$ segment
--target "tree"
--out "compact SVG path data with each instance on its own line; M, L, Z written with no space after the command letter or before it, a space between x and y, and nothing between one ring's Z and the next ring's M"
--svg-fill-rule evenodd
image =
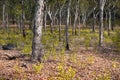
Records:
M57 1L59 8L59 41L61 41L61 25L62 21L61 23L62 15L62 10L65 4L65 0L57 0Z
M87 0L80 0L80 8L81 12L82 20L83 27L87 27L86 26L87 13L89 6L89 1Z
M100 20L99 33L99 45L101 48L103 41L103 18L104 8L106 1L107 0L100 0L99 2L100 14Z
M66 30L65 28L66 36L66 50L70 50L69 47L69 40L68 36L69 38L68 33L69 22L70 16L70 12L71 0L67 0L68 4L67 10L67 14L66 25Z
M4 1L3 4L3 27L7 27L6 26L5 14L6 5L6 1Z
M58 14L58 10L59 10L57 3L56 5L57 1L58 0L48 0L47 4L48 2L48 13L50 21L51 34L52 33L53 33L55 22L56 15Z
M24 0L21 1L22 8L21 21L22 30L22 34L25 39L26 35L24 22Z
M41 61L41 60L43 53L43 47L41 41L42 34L43 20L44 6L44 0L36 0L36 9L35 13L34 22L33 34L34 34L33 38L32 47L32 51L31 60L34 61Z
M108 2L107 0L108 6L108 13L109 17L107 18L109 18L108 25L108 35L110 35L110 31L113 29L112 24L112 20L111 22L112 18L112 10L114 13L114 9L117 4L118 0L114 0L113 2L113 0L109 0Z
M77 35L77 28L76 30L77 26L78 15L79 3L80 0L74 0L76 1L75 4L76 4L75 9L75 13L74 24L73 28L74 28L75 35Z

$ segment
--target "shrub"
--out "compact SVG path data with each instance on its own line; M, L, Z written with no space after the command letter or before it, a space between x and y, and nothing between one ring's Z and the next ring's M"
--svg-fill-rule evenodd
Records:
M120 50L120 30L119 32L120 29L119 29L115 31L117 32L116 33L112 39L115 45L115 48L119 50Z

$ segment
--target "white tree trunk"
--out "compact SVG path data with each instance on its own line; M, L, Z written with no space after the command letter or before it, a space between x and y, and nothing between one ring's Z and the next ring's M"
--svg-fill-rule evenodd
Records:
M34 20L35 18L34 22L34 26L33 33L34 33L32 45L32 51L31 60L34 61L41 61L41 59L43 55L43 47L41 42L42 34L43 20L44 6L44 0L36 0L36 8L35 15Z
M104 27L103 20L103 15L104 11L103 13L104 9L104 5L105 7L106 0L100 0L100 4L99 2L100 6L100 20L99 33L99 45L101 48L103 41L103 25Z
M96 32L95 31L96 19L95 11L96 7L95 6L93 13L93 25L92 32Z
M67 13L67 19L66 24L66 28L65 33L66 31L66 50L69 50L69 39L68 30L70 17L70 12L71 0L68 0L68 4Z
M78 14L78 10L79 0L77 0L76 3L76 9L75 13L74 26L74 32L76 36L77 34L77 26Z
M108 37L110 35L111 25L111 10L109 8L109 22L108 26L109 24L108 29Z
M7 27L6 26L5 15L5 10L6 6L4 2L3 7L3 28Z

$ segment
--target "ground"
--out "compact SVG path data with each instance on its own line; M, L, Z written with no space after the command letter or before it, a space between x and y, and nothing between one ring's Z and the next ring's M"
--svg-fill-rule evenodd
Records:
M30 61L28 56L23 57L10 60L8 60L6 54L17 53L21 53L20 51L16 50L0 50L0 80L72 80L70 79L75 80L120 80L120 55L111 53L103 53L95 51L91 47L87 48L81 47L74 51L66 51L65 54L61 54L53 57L54 56L48 57L50 58L41 63L35 64L31 62Z

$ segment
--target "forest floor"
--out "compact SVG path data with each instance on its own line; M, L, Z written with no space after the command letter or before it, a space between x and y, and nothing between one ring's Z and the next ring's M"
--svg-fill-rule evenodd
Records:
M29 61L29 57L27 56L23 58L18 58L10 60L8 60L6 54L17 53L21 53L20 51L14 50L0 50L0 80L72 80L70 79L75 80L120 80L120 55L116 54L111 53L113 52L105 53L99 52L99 53L94 51L93 48L88 48L80 47L79 49L73 52L71 51L66 51L66 54L54 56L49 57L49 59L40 64L34 64Z

